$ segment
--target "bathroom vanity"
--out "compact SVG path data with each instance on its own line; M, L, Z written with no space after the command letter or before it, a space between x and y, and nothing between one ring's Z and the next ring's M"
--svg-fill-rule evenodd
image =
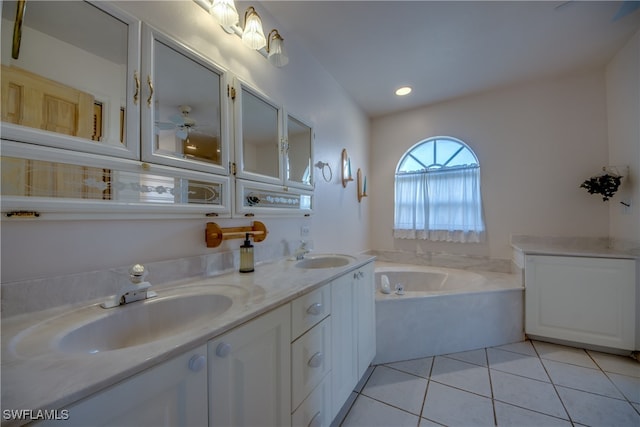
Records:
M24 408L54 410L62 420L38 420L44 425L63 423L67 425L211 425L296 425L329 426L374 357L375 341L373 258L369 256L351 256L319 255L299 261L288 259L257 265L254 274L233 273L191 280L173 285L155 287L158 297L109 309L100 308L98 302L3 320L2 353L3 409ZM125 318L142 310L154 315L151 307L163 305L171 308L174 317L187 319L183 328L169 320L163 326L171 332L153 331L138 343L133 336L129 345L117 337L109 337L108 331L95 339L81 339L75 348L64 344L76 342L59 340L98 321L108 329L112 312ZM193 318L186 314L191 304L194 313L201 311L198 301L216 311L215 316ZM30 420L3 420L3 425L20 425ZM331 259L347 263L331 268ZM184 301L182 309L171 301Z

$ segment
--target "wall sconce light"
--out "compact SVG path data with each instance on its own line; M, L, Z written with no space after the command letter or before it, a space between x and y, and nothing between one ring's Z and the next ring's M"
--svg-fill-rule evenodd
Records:
M244 21L244 29L240 26L238 13L233 0L192 0L198 5L215 17L219 23L227 33L234 34L234 33L242 39L243 44L252 49L256 50L265 57L276 67L282 67L290 61L284 48L283 39L277 30L273 29L269 34L268 39L264 35L261 18L253 6L249 6L245 12Z
M276 29L272 29L269 34L267 41L267 46L268 60L275 66L280 68L286 65L289 61L288 56L284 48L283 39L280 35Z
M245 12L245 24L242 36L242 40L245 45L251 49L258 50L266 46L266 39L262 27L261 19L253 6L249 6Z
M221 26L225 27L229 27L238 23L239 17L238 13L233 0L214 0L209 11L219 22Z

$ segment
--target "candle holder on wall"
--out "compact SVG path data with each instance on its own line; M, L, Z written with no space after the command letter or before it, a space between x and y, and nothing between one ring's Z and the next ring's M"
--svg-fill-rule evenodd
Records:
M348 182L353 180L351 169L351 164L349 156L348 158L347 150L343 148L342 153L342 171L341 178L343 187L346 188Z
M362 198L366 197L368 196L367 191L367 186L366 175L363 180L362 176L362 172L360 168L358 168L357 173L357 192L358 202L361 202Z

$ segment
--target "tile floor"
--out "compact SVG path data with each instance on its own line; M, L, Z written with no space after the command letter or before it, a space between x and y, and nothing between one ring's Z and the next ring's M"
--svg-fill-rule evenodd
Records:
M584 426L640 427L640 363L631 358L584 350L536 341L526 341L503 346L375 366L371 367L351 397L351 407L344 406L341 427L362 426L368 427L425 426Z

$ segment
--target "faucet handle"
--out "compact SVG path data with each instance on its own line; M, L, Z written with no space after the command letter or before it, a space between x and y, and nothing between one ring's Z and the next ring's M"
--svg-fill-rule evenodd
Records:
M130 267L129 271L129 275L131 282L136 284L142 282L148 273L145 268L142 264L135 264Z

